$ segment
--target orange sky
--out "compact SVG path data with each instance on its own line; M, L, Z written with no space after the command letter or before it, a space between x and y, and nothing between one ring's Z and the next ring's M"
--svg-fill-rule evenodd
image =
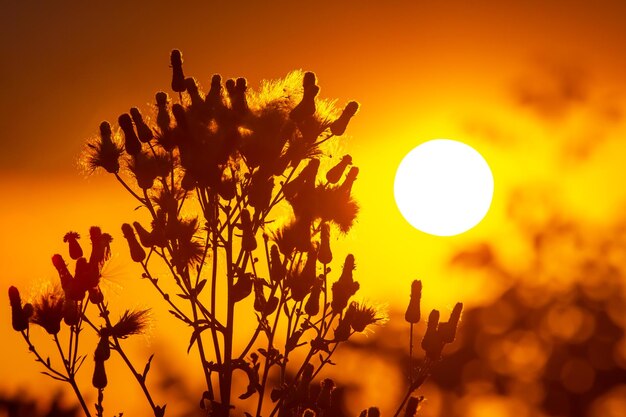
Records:
M213 72L228 77L245 76L253 89L263 79L281 77L294 68L316 71L323 97L337 98L339 105L356 98L362 105L341 145L361 169L354 191L363 208L356 228L337 248L338 253L354 252L365 297L394 305L407 299L408 282L417 277L424 278L426 303L448 308L458 299L473 303L489 291L481 277L455 276L444 267L453 251L482 238L494 243L505 262L522 266L525 248L516 238L516 229L507 219L506 208L515 187L540 187L548 190L568 213L605 224L625 207L626 191L620 182L626 157L623 80L626 73L626 5L623 1L503 2L490 1L437 3L389 1L303 2L186 2L184 6L138 2L67 2L65 6L16 2L2 7L0 44L2 50L0 112L0 188L4 203L0 207L0 240L1 288L17 283L25 288L55 277L48 257L64 248L60 238L70 228L85 232L90 225L97 223L120 239L119 224L134 219L134 202L109 178L103 175L84 180L75 163L84 140L95 134L101 120L112 120L135 105L147 112L156 90L169 89L168 55L172 47L183 50L185 72L206 86ZM434 137L462 140L480 151L492 167L496 186L492 209L482 224L464 235L448 238L428 236L411 228L401 217L393 201L393 175L400 160L411 148ZM29 380L36 369L5 318L0 321L0 337L16 360L29 366L28 372L15 376L12 357L0 356L0 389ZM123 245L119 245L115 284L141 291L125 281L135 273ZM156 328L151 339L158 344L164 335Z

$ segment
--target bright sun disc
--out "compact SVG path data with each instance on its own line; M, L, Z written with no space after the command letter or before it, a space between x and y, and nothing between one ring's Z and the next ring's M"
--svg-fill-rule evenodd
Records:
M426 233L439 236L450 236L462 233L472 228L482 220L488 211L492 200L494 185L493 175L487 163L480 153L468 145L457 141L445 139L439 139L426 142L411 150L402 160L397 170L394 185L394 194L396 203L403 217L415 228Z

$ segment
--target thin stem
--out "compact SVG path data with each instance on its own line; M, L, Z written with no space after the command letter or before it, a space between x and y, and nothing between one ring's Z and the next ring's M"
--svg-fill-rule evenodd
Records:
M76 395L86 415L86 416L90 417L91 415L83 397L76 383L74 375L71 371L71 365L66 358L62 348L59 341L57 334L53 334L53 338L57 347L58 351L66 369L67 374L68 373L66 381L70 384Z

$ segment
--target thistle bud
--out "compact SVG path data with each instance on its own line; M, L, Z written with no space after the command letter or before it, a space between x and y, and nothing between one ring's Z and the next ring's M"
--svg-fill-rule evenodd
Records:
M171 51L170 59L172 71L172 81L171 86L173 91L180 93L185 92L185 77L183 71L182 65L183 63L182 54L179 50L175 49Z
M267 302L264 296L263 291L263 280L259 279L254 280L253 285L255 296L255 300L253 306L255 310L260 313L263 313L265 310Z
M316 110L315 102L315 98L319 92L319 88L316 84L316 78L314 73L310 72L306 72L303 79L303 97L299 104L292 109L289 116L292 121L300 122L309 117L313 116Z
M124 237L127 241L130 249L131 259L136 262L141 262L145 259L146 255L145 251L139 243L136 238L133 228L130 224L126 223L122 225L122 232Z
M347 341L349 337L351 332L351 327L352 321L356 312L356 306L353 302L348 308L343 316L339 322L337 327L334 331L334 342L342 342Z
M68 269L66 264L61 255L57 254L52 256L52 262L54 266L57 270L60 278L62 288L66 293L69 289L73 278Z
M367 417L380 417L380 411L378 407L369 407L367 411Z
M326 378L321 383L321 390L317 399L316 403L317 407L324 411L328 410L332 404L332 393L335 387L335 383L332 379Z
M305 313L311 316L315 316L319 313L320 307L320 298L323 282L323 280L318 277L310 292L309 297L305 306Z
M210 113L223 110L224 106L223 99L222 84L222 80L220 74L213 74L211 81L211 85L210 89L205 98L205 106Z
M273 282L277 282L282 281L285 277L286 273L286 269L281 260L279 250L277 245L272 245L270 252L270 278Z
M104 389L107 385L107 377L104 364L104 361L95 360L95 364L94 371L92 379L92 383L94 387L100 389Z
M231 102L231 106L234 112L241 116L246 115L249 111L246 95L247 87L247 80L244 78L237 78L234 87L229 92Z
M318 260L323 264L329 264L332 260L332 254L330 246L330 227L328 223L324 222L321 226L321 232L320 230L321 240L320 247L318 253Z
M66 324L70 326L78 324L79 319L80 317L80 313L78 303L74 300L68 299L70 298L65 298L63 308L63 319Z
M94 356L94 361L100 361L104 362L110 358L110 354L109 337L105 334L101 334L100 338L95 351Z
M75 260L83 256L83 252L78 240L81 236L75 232L69 232L64 235L63 241L69 244L69 253L71 258Z
M449 321L440 323L439 326L438 331L443 342L444 343L452 343L455 339L457 329L458 325L461 315L463 307L463 303L457 303L453 309Z
M242 249L245 251L252 251L257 248L257 243L255 237L253 233L252 223L249 211L245 208L241 213L241 226L242 232Z
M253 283L252 278L252 274L241 271L238 274L238 279L236 283L232 287L232 294L234 302L238 302L244 299L249 296L252 291Z
M97 286L99 282L99 272L96 265L88 263L85 258L80 258L76 261L75 270L75 280L72 282L77 285L79 290L76 294L77 297L80 296L80 298L71 297L77 301L82 300L86 291Z
M422 340L421 347L425 352L427 357L433 360L438 360L441 356L444 344L438 332L439 318L440 315L438 310L432 310L428 318L427 329Z
M154 138L154 134L150 128L145 122L141 113L138 108L134 107L130 109L130 114L133 121L137 129L137 133L138 139L142 142L146 143L150 141L150 140Z
M12 326L15 331L23 331L27 329L29 325L29 315L26 314L22 306L19 291L15 286L11 286L8 291L10 302L11 309L12 313Z
M103 295L99 287L94 287L96 288L89 288L88 293L89 301L94 304L100 304L104 299Z
M248 195L248 201L249 205L259 211L267 209L270 205L274 183L273 177L265 178L258 170L252 177Z
M141 245L145 247L146 248L150 248L155 245L154 244L154 243L151 233L146 230L139 222L133 222L133 225L136 231L140 241Z
M410 300L407 309L405 313L405 320L410 323L414 324L419 322L421 317L420 306L422 288L422 284L420 280L414 280L411 285L411 291Z
M237 182L235 178L231 178L227 179L224 179L219 182L218 187L218 193L220 197L227 201L233 199L236 195L236 188ZM249 198L251 198L251 194L249 194Z
M141 144L136 134L134 129L132 120L129 114L124 113L118 117L118 122L124 134L125 144L125 148L126 152L130 155L137 155L141 150Z
M341 313L348 303L350 297L353 296L360 287L359 283L353 280L353 271L355 268L354 256L350 253L346 258L340 278L331 286L333 298L331 304L334 313Z
M336 184L341 178L344 172L348 165L352 164L352 157L349 155L344 155L340 161L327 172L326 177L327 181L331 184Z
M347 194L350 194L352 189L353 184L356 179L359 172L359 168L357 167L352 167L349 171L343 183L341 184L340 189L341 190Z
M185 79L185 88L191 99L191 105L196 108L200 109L200 108L204 107L204 99L200 96L198 86L196 81L193 77L189 77Z
M337 120L336 120L330 125L330 129L333 134L337 136L343 135L351 118L355 115L359 107L358 103L354 101L348 103Z
M289 284L291 291L291 297L296 301L303 301L307 294L309 294L316 278L316 267L317 255L314 250L310 250L307 254L307 260L301 272L290 277Z
M165 133L170 129L171 119L170 114L168 109L169 99L167 93L163 92L158 92L155 97L156 101L157 113L157 125L161 131L161 133Z

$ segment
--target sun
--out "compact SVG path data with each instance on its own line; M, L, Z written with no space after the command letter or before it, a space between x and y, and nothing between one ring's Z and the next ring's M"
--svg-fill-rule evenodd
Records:
M458 141L445 139L435 139L421 144L409 152L402 160L397 170L394 185L394 194L396 203L402 215L412 226L421 231L435 236L453 236L464 232L474 227L482 220L489 210L493 196L494 184L493 176L488 164L479 152L468 145Z

